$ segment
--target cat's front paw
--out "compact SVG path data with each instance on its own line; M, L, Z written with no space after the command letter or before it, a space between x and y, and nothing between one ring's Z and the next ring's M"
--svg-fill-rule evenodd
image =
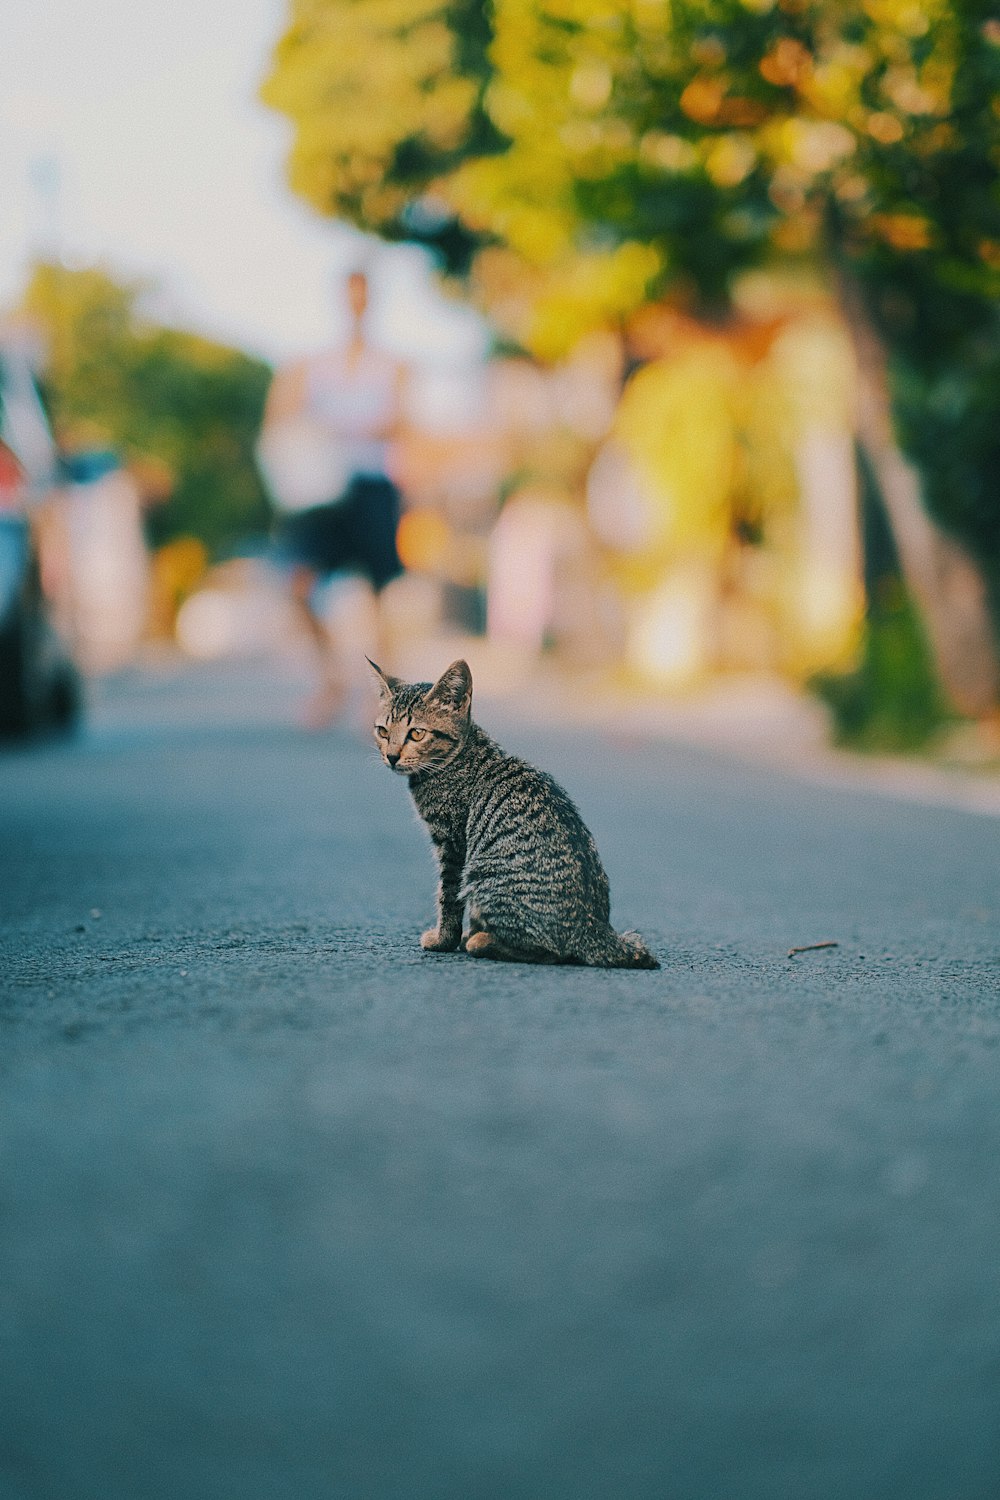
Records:
M461 939L461 933L454 934L436 927L423 932L420 943L423 950L433 952L452 952L457 950Z

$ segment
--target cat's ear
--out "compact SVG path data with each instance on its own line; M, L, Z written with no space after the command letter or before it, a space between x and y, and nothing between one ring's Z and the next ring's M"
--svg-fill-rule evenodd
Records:
M471 672L465 660L457 660L447 669L425 695L425 701L439 703L452 709L459 713L467 714L471 708L472 686Z
M366 656L366 660L378 679L380 690L384 695L392 695L402 684L401 680L387 674L374 662Z

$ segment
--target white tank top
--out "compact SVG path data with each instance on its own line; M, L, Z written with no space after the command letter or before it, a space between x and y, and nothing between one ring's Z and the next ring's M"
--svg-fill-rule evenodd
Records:
M350 474L386 474L389 443L383 432L397 417L397 368L391 357L365 347L353 362L346 351L333 351L315 358L308 368L305 401L307 412L342 445L345 470Z

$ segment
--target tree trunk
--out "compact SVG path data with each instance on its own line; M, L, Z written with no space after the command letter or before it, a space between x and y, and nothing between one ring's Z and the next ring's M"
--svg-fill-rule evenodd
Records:
M1000 667L984 577L964 547L939 528L924 507L920 474L900 450L894 432L886 352L863 307L858 289L841 281L841 304L854 345L858 376L857 405L858 437L875 474L894 536L906 584L923 618L941 684L956 711L978 719L996 714L1000 700Z

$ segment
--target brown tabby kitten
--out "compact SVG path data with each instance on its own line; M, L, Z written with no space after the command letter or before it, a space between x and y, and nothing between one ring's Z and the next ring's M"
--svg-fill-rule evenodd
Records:
M467 663L457 660L435 684L409 684L386 674L370 662L380 682L381 700L374 731L385 764L407 778L416 807L429 830L439 860L438 924L421 936L421 947L434 952L454 951L463 943L462 918L467 903L470 921L463 945L470 955L514 961L654 969L660 966L636 933L618 934L609 924L609 884L592 837L570 799L550 776L505 753L471 718L472 680Z

